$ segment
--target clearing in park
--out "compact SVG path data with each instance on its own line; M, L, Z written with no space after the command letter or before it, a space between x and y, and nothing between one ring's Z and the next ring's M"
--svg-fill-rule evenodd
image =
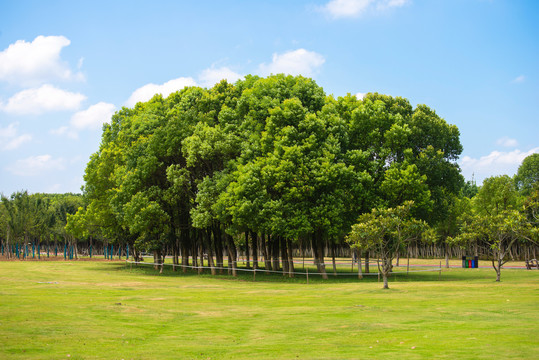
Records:
M0 262L0 359L349 359L353 358L454 359L530 359L536 357L539 349L536 331L538 317L539 271L505 269L502 283L493 282L492 269L443 269L441 276L436 272L421 272L390 277L391 289L382 291L376 277L355 278L347 277L325 280L313 278L308 285L304 278L284 279L280 276L258 276L254 283L251 276L229 277L174 273L167 266L161 275L150 266L130 267L121 262L89 261L68 262L60 261Z

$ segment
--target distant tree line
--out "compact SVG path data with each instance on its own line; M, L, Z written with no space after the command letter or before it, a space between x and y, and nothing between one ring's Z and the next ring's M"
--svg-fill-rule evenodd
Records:
M306 251L314 258L318 271L327 278L324 257L353 252L360 257L381 256L389 274L393 257L430 246L448 256L456 246L481 249L480 242L492 236L479 231L487 216L499 216L506 221L511 211L522 225L515 238L533 241L537 224L535 181L527 175L517 179L502 177L487 179L481 188L464 181L456 162L462 151L457 127L449 124L424 104L414 108L405 98L369 93L362 100L352 95L336 98L327 95L313 80L299 76L276 75L265 78L250 75L232 85L223 80L210 89L187 87L165 98L157 95L147 102L119 110L104 127L99 150L92 155L85 171L83 195L77 211L65 211L65 239L94 239L132 248L136 259L143 252L152 252L156 263L162 263L165 255L172 255L174 265L207 264L213 274L223 267L226 258L231 272L235 275L238 252L247 255L248 266L274 270L293 276L294 268L293 256ZM507 197L494 204L490 194L499 190L507 182ZM13 197L3 202L6 209L15 201Z

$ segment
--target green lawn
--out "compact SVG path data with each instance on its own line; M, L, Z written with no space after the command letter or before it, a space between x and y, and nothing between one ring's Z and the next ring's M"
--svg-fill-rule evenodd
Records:
M382 290L375 276L359 280L353 277L331 278L325 281L313 277L308 285L305 278L283 281L279 274L269 277L258 273L254 283L250 273L235 280L229 277L174 273L167 267L161 276L150 267L130 268L119 262L59 261L0 262L0 359L304 359L373 359L377 358L432 359L530 359L538 356L537 326L539 318L539 271L502 270L502 283L494 283L495 274L492 269L444 269L440 278L438 272L402 274L390 279L390 290Z

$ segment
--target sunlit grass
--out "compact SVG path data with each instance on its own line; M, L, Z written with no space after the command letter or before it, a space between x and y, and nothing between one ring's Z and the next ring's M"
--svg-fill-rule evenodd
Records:
M534 332L539 313L539 271L504 269L501 283L494 282L494 271L490 269L443 269L441 275L437 272L400 273L390 278L390 289L383 291L377 277L331 276L331 267L328 261L329 280L312 275L308 285L305 277L288 278L278 275L240 273L237 279L225 274L212 277L207 270L202 276L191 270L183 274L166 265L162 275L150 266L131 266L121 262L58 261L54 262L0 262L0 359L228 359L295 359L390 358L401 357L409 359L483 359L534 358L538 349Z

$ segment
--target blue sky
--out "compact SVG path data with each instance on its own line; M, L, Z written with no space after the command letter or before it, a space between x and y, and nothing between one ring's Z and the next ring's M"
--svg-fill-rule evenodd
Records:
M90 155L98 149L102 126L118 108L149 99L154 92L166 94L188 85L210 86L223 77L233 81L246 74L290 73L313 77L326 92L336 96L377 92L408 98L413 105L427 104L447 121L459 127L464 150L459 161L466 179L471 179L473 173L478 183L488 176L515 173L524 157L539 150L539 2L502 0L439 0L211 1L0 1L0 192L6 194L25 189L31 192L79 192L86 163Z

